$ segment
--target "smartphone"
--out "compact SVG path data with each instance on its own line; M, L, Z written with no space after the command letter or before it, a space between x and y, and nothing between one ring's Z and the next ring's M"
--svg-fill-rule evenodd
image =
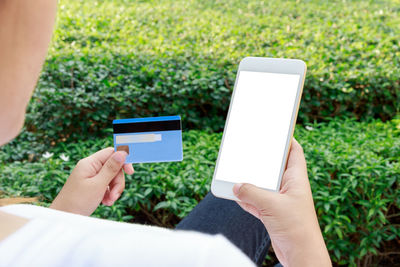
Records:
M234 195L232 189L235 183L249 183L266 190L279 191L281 181L286 165L289 150L297 117L306 71L306 65L303 61L296 59L281 59L254 57L246 57L240 63L232 96L211 186L211 192L217 197L234 200L238 200Z

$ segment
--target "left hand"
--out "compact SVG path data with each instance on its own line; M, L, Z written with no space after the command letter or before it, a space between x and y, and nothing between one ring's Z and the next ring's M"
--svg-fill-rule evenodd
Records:
M92 155L79 161L64 185L62 189L53 202L50 207L51 208L87 216L93 213L100 203L109 206L113 205L120 196L125 187L124 171L128 174L133 174L134 170L131 164L124 164L127 153L122 151L114 152L113 148L110 147L99 151Z

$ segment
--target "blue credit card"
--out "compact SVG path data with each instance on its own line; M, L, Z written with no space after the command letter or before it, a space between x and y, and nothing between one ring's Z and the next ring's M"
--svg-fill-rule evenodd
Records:
M131 119L119 119L113 121L113 129L114 147L115 151L125 151L129 154L126 159L126 163L166 162L171 161L180 161L183 159L182 138L181 120L180 116L165 116L163 117L133 118Z

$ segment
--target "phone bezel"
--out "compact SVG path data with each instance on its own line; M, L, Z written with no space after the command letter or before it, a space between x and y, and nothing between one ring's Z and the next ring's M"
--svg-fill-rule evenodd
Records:
M241 71L266 72L271 73L294 74L300 75L299 83L293 108L289 130L286 142L284 155L282 160L277 188L273 190L266 188L261 188L263 189L273 191L279 191L280 189L282 177L287 163L288 152L290 147L298 112L305 79L306 69L306 64L302 60L296 59L262 58L264 57L246 57L240 62L231 99L223 134L211 185L211 191L214 196L227 199L239 201L234 195L232 189L235 183L215 179L215 176L221 151L223 147L224 137L229 120L232 103L234 98L240 70Z

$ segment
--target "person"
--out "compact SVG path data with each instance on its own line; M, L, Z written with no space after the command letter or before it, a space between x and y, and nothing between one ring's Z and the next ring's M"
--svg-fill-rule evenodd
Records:
M306 163L301 146L293 139L280 193L269 192L248 184L236 184L233 190L240 202L218 199L209 193L174 230L142 225L122 223L88 217L100 204L111 205L119 198L125 186L124 173L133 174L133 166L124 164L126 153L107 148L79 161L60 192L49 208L30 205L8 205L0 208L0 266L121 266L126 265L149 266L244 266L261 265L271 243L280 262L285 266L330 266L331 262L318 224L307 174ZM43 64L52 33L57 4L56 0L0 0L0 123L0 145L5 144L17 136L24 122L25 111Z

